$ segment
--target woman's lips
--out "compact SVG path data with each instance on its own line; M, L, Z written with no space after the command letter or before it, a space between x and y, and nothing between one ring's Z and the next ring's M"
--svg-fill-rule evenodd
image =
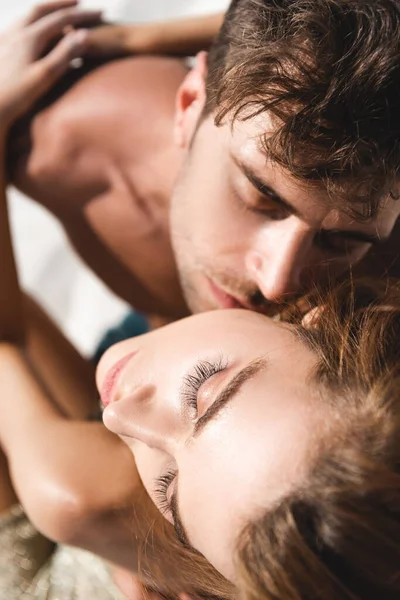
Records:
M104 380L101 390L100 394L102 403L104 407L108 406L112 401L113 392L115 388L118 379L121 373L127 364L131 359L137 352L137 351L130 353L119 360L113 365L107 373Z

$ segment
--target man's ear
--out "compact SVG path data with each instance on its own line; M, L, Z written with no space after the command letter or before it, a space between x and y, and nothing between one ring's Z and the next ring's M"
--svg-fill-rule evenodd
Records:
M206 99L207 56L207 52L200 52L196 57L196 63L194 67L185 78L177 93L176 100L176 107L174 129L174 137L175 141L180 148L185 149L189 147L197 126L198 121L202 113Z

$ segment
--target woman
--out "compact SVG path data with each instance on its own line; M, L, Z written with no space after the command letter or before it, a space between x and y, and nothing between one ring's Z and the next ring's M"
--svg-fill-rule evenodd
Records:
M104 423L121 437L124 445L105 433L98 423L89 423L72 414L48 398L28 367L27 353L15 345L1 344L0 441L8 460L2 462L0 539L3 557L14 551L10 564L2 568L1 580L6 599L39 596L117 598L119 593L102 562L59 545L57 551L36 533L20 509L11 508L18 499L31 519L48 538L81 546L122 566L158 567L157 579L171 577L164 587L183 589L186 575L188 592L199 588L227 598L237 591L246 598L285 599L394 598L399 596L400 512L399 437L400 293L396 287L379 293L367 287L355 298L346 290L326 301L317 321L308 328L275 323L249 312L233 311L200 315L115 347L103 357L97 377L105 408ZM9 35L8 72L1 68L0 118L3 146L9 124L25 110L27 101L44 90L37 90L38 75L48 86L84 46L85 34L70 34L49 54L38 60L50 37L83 17L70 10L71 2L42 7ZM132 452L148 493L173 525L182 543L164 555L160 532L163 522L147 503L141 504L135 467L127 448ZM129 545L125 517L132 518L132 511L137 512L136 542ZM73 489L72 480L89 500L84 512L75 497L59 493ZM3 338L12 336L20 320L17 301L8 312L17 324L13 331L2 328ZM142 539L140 528L152 532L158 545ZM13 274L4 270L3 289L13 282ZM2 252L8 251L7 235L1 235ZM184 560L185 570L180 576L175 565ZM216 568L214 572L199 552Z
M188 583L220 597L233 598L236 590L246 599L397 599L400 589L398 569L400 550L400 286L395 284L385 290L366 285L352 293L349 285L325 300L323 311L306 326L276 323L249 311L222 311L198 315L113 347L103 357L96 376L105 406L104 422L131 449L144 484L159 511L173 524L182 546L174 545L158 570L150 572L162 589L175 590L166 577L167 567L183 559ZM72 598L71 580L79 573L80 585L86 585L88 577L97 583L96 597L120 598L100 561L60 546L51 561L52 548L47 549L46 567L55 571L63 585L55 588L60 598ZM66 453L65 428L70 430L70 445L75 463L88 460L82 450L82 438L90 437L90 425L53 417L50 402L33 410L31 398L27 415L20 405L21 420L34 420L38 409L44 422L33 427L39 435L55 437ZM27 447L18 453L13 440L12 421L5 410L0 434L13 469L13 480L30 515L34 513L25 480ZM15 371L21 362L17 348L13 351L0 346L2 360ZM52 527L51 501L42 505L41 530ZM18 397L23 395L25 377L21 369L13 383ZM25 534L18 541L26 560L32 560ZM19 510L8 522L9 539L14 533L15 519L24 517ZM140 547L145 568L147 553L155 549L153 543ZM208 568L200 554L204 555L227 581ZM59 527L75 527L73 513ZM151 536L162 542L157 526ZM113 531L110 527L108 543L113 545ZM33 450L39 441L33 439L28 445ZM121 468L111 459L109 469ZM4 528L0 528L0 540L4 544ZM92 529L98 516L93 514ZM103 482L97 481L100 494ZM2 545L2 557L8 549Z
M316 323L307 328L276 323L252 312L233 311L215 312L192 317L136 339L125 341L109 350L100 363L96 379L105 405L104 424L120 436L133 453L142 481L157 507L174 526L181 543L203 554L246 598L285 599L387 599L400 597L400 514L400 298L398 286L376 294L368 285L352 296L348 285L327 301Z

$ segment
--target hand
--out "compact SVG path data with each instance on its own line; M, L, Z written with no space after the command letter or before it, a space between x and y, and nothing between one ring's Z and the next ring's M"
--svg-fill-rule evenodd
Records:
M40 5L34 8L30 14L0 36L0 127L4 130L32 106L35 101L48 90L69 67L70 61L84 53L88 32L84 29L73 30L75 26L81 27L100 20L102 14L98 11L78 10L76 0L61 0ZM46 52L53 41L62 38L50 51Z

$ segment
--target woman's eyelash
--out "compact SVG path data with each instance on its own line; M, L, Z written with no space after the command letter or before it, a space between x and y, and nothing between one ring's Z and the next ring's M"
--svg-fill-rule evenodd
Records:
M220 357L217 361L200 361L194 366L193 371L186 375L183 380L182 393L183 399L186 405L187 406L197 411L197 393L203 383L217 373L222 371L227 368L227 362Z
M169 487L177 475L177 471L169 470L163 475L157 478L155 482L154 492L155 498L157 501L157 505L160 511L163 514L170 512L171 508L170 504L168 500L167 495Z

